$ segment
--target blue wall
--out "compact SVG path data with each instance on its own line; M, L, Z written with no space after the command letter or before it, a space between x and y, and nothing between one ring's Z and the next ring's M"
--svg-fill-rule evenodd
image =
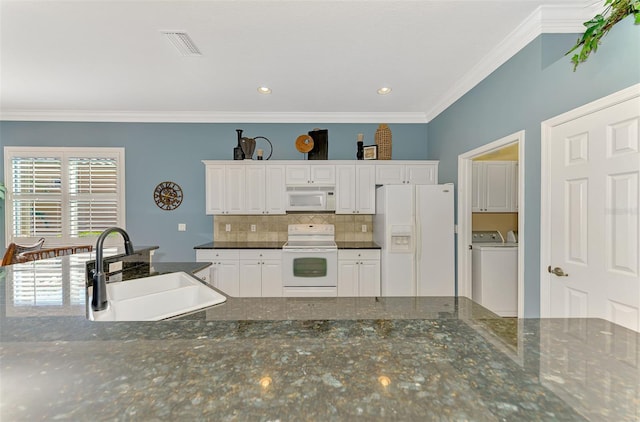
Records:
M195 259L193 246L212 241L213 233L213 218L205 214L203 159L232 160L232 148L237 144L236 127L244 130L243 136L266 136L273 144L273 159L302 160L302 155L293 147L296 137L317 127L329 130L329 159L355 159L357 133L365 133L364 145L372 144L377 124L223 124L161 123L82 123L60 122L0 122L0 146L61 146L124 147L126 164L126 226L134 244L161 246L154 258L160 261L191 261ZM427 159L427 124L389 124L393 134L393 159ZM160 181L173 180L183 188L184 200L180 207L173 211L161 211L153 202L153 189ZM178 223L187 223L187 232L177 232ZM258 140L258 148L263 148L267 154L267 145ZM0 162L0 174L4 174L4 157ZM4 240L4 224L1 225L0 238ZM4 204L0 204L2 217L4 222ZM3 240L0 246L3 254L5 245Z
M616 26L605 38L599 50L573 72L573 67L564 53L575 43L578 35L544 35L537 38L473 89L428 124L429 158L440 160L439 179L441 183L452 182L457 183L457 163L458 155L518 131L525 129L525 232L526 238L525 261L525 317L538 317L540 307L540 190L541 122L577 107L640 82L640 29L630 17Z

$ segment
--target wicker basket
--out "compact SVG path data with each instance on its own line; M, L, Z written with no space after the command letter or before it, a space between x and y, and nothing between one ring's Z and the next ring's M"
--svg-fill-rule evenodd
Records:
M377 146L377 160L392 160L392 134L390 128L385 124L380 124L375 133L375 143Z

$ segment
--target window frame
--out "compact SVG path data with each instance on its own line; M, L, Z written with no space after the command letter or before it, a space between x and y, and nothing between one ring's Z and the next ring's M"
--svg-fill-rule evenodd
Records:
M4 151L4 177L6 190L5 201L5 245L15 242L21 244L30 244L36 242L40 237L45 237L45 245L52 247L60 245L77 245L92 244L96 242L98 236L71 237L71 228L69 224L70 217L70 200L72 196L69 190L69 180L70 158L114 158L117 162L117 185L117 226L126 230L125 149L121 147L26 147L5 146ZM48 237L38 235L34 237L13 237L13 212L14 200L13 189L14 181L12 175L12 159L16 157L25 157L60 158L62 171L61 178L61 192L60 196L63 206L61 210L63 221L61 237ZM105 245L116 245L121 243L120 239L110 236L105 241Z

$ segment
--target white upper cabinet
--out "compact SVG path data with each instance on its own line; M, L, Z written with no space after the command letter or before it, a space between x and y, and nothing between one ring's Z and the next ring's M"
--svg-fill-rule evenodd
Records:
M335 170L335 165L319 164L307 164L301 165L295 164L288 164L286 167L286 185L307 185L311 184L332 186L336 184Z
M429 184L438 184L438 162L436 161L412 162L414 161L402 163L389 161L387 162L376 162L376 185L403 184L412 184L416 185Z
M205 170L206 176L206 190L205 194L206 210L206 214L238 214L243 212L245 207L244 197L245 183L245 177L244 166L240 165L207 165Z
M279 164L277 165L271 164L265 166L265 197L264 208L265 214L285 214L286 197L285 176L285 166Z
M336 214L375 214L375 186L387 184L438 184L438 161L404 161L400 162L386 161L321 161L317 164L313 162L291 164L287 161L277 161L265 162L248 160L242 161L225 161L203 160L206 167L206 214L225 215L286 214L286 186L336 186Z
M472 165L472 178L473 182L472 201L472 212L516 212L517 192L516 169L516 162L512 161L475 161Z
M285 170L283 165L248 165L246 168L245 201L246 205L245 210L245 214L285 214L285 191L284 176Z
M375 165L355 164L335 165L336 181L336 214L375 214Z
M225 192L225 165L206 165L205 172L205 202L206 214L225 214L225 202L224 198Z
M247 166L245 173L245 189L246 197L245 201L246 205L245 209L247 214L264 214L266 194L264 187L266 176L266 168L262 165L257 166Z
M225 214L285 214L285 186L284 182L285 166L281 164L258 164L251 162L241 162L237 164L220 162L204 161L206 168L206 213L216 215Z

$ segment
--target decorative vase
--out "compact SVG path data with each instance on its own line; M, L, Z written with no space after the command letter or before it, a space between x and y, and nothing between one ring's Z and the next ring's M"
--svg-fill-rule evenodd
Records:
M242 150L244 154L245 159L247 159L251 160L253 157L254 150L256 145L256 143L255 139L246 137L241 138L241 144Z
M377 160L392 160L392 134L390 129L387 124L380 124L375 133L374 139L377 146Z
M243 130L241 129L236 129L237 135L237 145L233 150L233 159L236 160L243 160L245 157L241 144Z

